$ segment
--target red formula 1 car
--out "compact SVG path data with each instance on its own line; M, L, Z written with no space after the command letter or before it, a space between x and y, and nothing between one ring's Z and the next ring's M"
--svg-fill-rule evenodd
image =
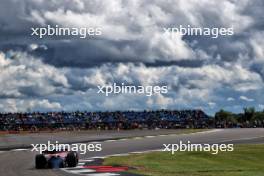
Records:
M77 166L79 158L78 153L73 151L65 151L59 150L55 150L53 151L45 151L41 154L36 155L35 160L35 165L36 169L53 168L60 168L69 167L73 167Z

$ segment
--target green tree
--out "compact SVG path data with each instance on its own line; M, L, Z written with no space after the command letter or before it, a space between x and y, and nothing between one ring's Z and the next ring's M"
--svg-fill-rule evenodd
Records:
M225 127L230 126L231 126L236 123L237 123L237 121L234 115L235 114L233 114L230 112L226 111L222 109L220 111L215 114L215 120L217 124L220 124Z
M245 107L244 110L244 117L246 121L251 121L253 118L255 114L255 108L253 107Z

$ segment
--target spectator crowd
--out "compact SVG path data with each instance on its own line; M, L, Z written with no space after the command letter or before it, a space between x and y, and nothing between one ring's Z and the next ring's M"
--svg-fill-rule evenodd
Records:
M100 129L104 130L111 129L133 129L140 128L138 129L146 128L150 129L161 128L171 129L172 128L207 128L212 126L212 119L201 110L159 110L155 111L128 111L120 112L122 111L110 112L82 112L78 111L74 112L50 112L44 113L40 112L22 113L0 113L0 130L3 131L12 130L16 131L23 130L29 130L33 131L44 130L65 130L88 129Z
M223 110L218 111L213 118L209 116L201 110L167 110L145 111L126 111L104 112L88 112L84 111L68 112L44 112L16 113L0 113L0 131L23 131L68 130L87 130L91 129L102 130L141 129L152 129L161 128L165 129L186 128L247 128L256 127L260 128L264 127L264 111L257 111L253 108L244 108L244 113L239 113L237 114Z

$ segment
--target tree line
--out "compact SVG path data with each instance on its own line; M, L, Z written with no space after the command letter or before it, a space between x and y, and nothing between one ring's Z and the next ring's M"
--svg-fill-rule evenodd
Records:
M264 127L264 110L262 111L256 111L254 107L245 107L242 113L234 113L227 111L226 111L223 109L215 113L215 126L219 128L227 128L242 127L246 128L251 127Z

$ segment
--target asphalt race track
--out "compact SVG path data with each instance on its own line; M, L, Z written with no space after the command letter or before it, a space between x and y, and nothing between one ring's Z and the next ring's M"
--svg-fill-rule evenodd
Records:
M194 134L180 134L174 135L174 134L154 136L150 136L131 138L115 140L109 140L101 142L103 151L99 152L91 152L84 155L80 155L81 161L82 162L88 161L89 158L96 157L119 154L124 154L134 152L141 152L145 151L163 149L163 144L179 143L179 141L191 141L191 143L231 143L238 144L242 143L251 144L255 144L264 143L264 128L259 129L222 129L203 132L199 132ZM75 175L70 172L66 172L60 169L56 170L47 169L41 170L36 170L34 167L34 159L35 153L28 150L16 150L0 152L0 171L1 175L8 176L50 176ZM99 174L106 176L107 174ZM108 174L109 175L116 175L114 174Z

